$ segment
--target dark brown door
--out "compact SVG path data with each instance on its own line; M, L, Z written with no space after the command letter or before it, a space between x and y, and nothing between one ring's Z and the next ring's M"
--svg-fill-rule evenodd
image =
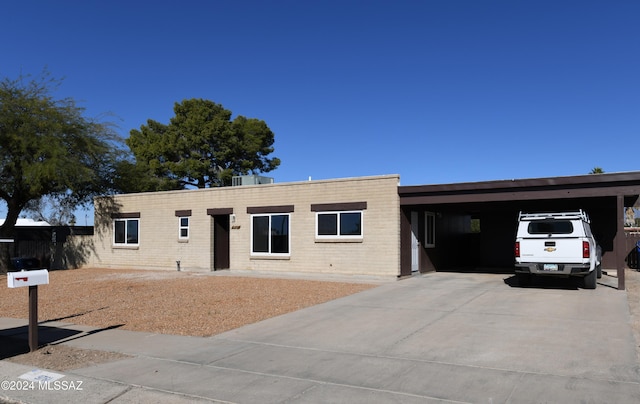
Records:
M214 270L228 269L230 266L230 258L229 225L230 224L229 215L214 215L213 218L214 222L213 239L213 258Z

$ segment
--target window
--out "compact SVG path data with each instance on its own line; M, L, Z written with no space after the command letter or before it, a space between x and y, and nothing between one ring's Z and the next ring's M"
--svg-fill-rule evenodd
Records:
M114 245L139 245L139 219L114 219Z
M184 240L189 238L189 217L179 217L179 239Z
M192 210L176 210L175 215L178 219L178 240L182 242L187 242L189 238L189 227L190 217L192 214Z
M425 212L425 248L431 248L435 247L435 214L432 212Z
M343 212L316 212L316 237L321 238L362 238L362 211L347 211Z
M481 233L481 223L479 218L471 218L470 221L470 232L473 233Z
M266 214L264 215L252 215L252 254L267 255L289 255L290 235L289 214Z
M565 220L541 220L537 221L531 221L528 226L528 230L529 234L571 234L573 231L573 226L571 221Z

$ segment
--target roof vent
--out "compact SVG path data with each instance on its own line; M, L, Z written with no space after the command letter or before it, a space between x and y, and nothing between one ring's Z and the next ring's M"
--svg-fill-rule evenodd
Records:
M232 186L258 185L261 184L270 184L274 183L274 179L272 177L268 177L256 175L246 175L242 176L232 176Z

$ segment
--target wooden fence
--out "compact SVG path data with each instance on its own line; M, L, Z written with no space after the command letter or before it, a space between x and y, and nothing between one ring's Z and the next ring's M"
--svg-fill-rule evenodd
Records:
M82 257L88 255L87 247L81 242L77 242L93 235L93 226L53 226L51 227L23 227L16 229L16 234L14 240L9 249L10 258L35 258L39 260L41 268L54 269L67 269L71 267L76 267L82 264Z
M637 245L640 240L640 228L631 228L625 232L626 250L627 254L625 260L627 267L633 269L640 270L640 262L638 258L638 250Z

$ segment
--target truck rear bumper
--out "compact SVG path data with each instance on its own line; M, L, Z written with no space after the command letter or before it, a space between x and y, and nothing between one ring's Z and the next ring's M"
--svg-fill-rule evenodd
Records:
M579 263L548 264L538 263L517 263L515 266L515 273L526 273L538 275L563 276L584 276L590 273L591 268L589 263L585 264Z

